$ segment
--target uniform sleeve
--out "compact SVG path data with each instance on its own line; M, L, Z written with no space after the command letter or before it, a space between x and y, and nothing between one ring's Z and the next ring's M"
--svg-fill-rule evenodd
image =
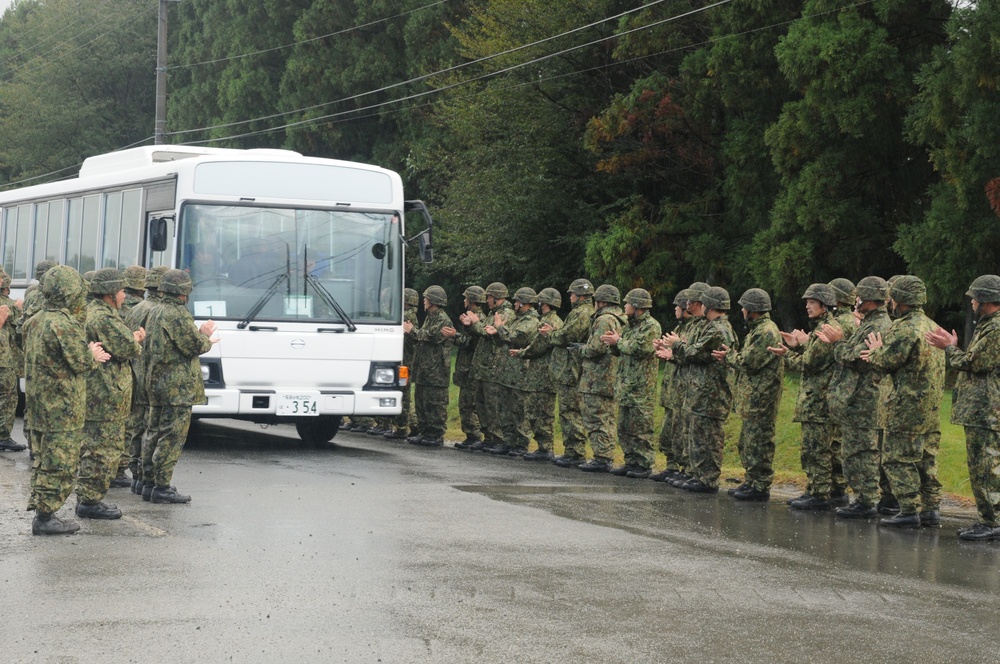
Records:
M639 359L647 359L653 357L656 349L653 344L654 340L660 337L660 326L653 321L650 323L644 324L639 334L624 336L620 339L617 345L617 349L620 354L632 356Z
M442 310L438 310L435 316L426 317L423 327L414 331L414 338L419 342L427 342L435 344L443 344L450 341L441 334L441 330L445 327L451 326L451 321L449 316Z
M192 358L209 351L213 345L208 335L202 334L193 321L179 316L170 316L170 320L164 320L163 328L164 332L182 356Z
M703 329L701 334L696 338L688 342L678 342L673 347L673 352L681 363L706 364L717 361L712 357L712 351L720 349L724 342L723 334L713 325Z
M887 372L893 372L905 365L912 353L915 342L913 338L901 333L899 329L890 328L883 337L883 346L872 351L868 358L872 365ZM919 339L919 343L925 343L923 339Z
M94 357L80 328L73 322L66 320L60 321L58 325L53 325L53 331L61 354L66 364L74 374L84 374L98 367L99 363Z
M986 333L976 337L965 351L955 346L949 346L945 351L949 366L957 370L972 373L990 373L1000 368L1000 328L993 328Z
M590 322L587 317L577 312L582 310L574 310L569 314L565 323L561 328L552 331L546 337L552 346L564 347L571 343L579 342L587 338L590 326Z
M118 361L129 361L140 353L140 346L124 322L120 320L115 320L106 316L102 316L92 325L89 319L86 327L88 339L100 341L105 351L109 353L112 359Z
M589 359L593 359L602 357L610 352L609 346L601 341L599 338L608 332L620 332L622 325L618 318L612 315L600 315L594 323L591 333L585 345L579 349L582 357Z

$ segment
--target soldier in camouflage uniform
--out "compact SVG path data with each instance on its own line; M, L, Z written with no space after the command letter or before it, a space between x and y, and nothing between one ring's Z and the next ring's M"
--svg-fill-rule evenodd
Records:
M189 502L191 497L180 493L169 483L183 448L190 425L192 405L205 402L204 384L201 375L199 356L212 349L216 324L210 320L197 327L186 305L192 286L191 276L181 270L170 269L163 274L159 287L161 303L150 312L145 328L147 333L144 350L148 355L145 368L145 383L150 403L150 410L142 450L143 475L144 479L143 495L155 503L180 504Z
M738 350L738 340L728 320L727 312L730 308L729 292L720 287L709 287L700 296L692 295L690 300L703 308L705 321L686 341L674 333L664 336L670 354L689 371L686 383L687 396L683 405L688 412L689 478L678 487L693 493L717 493L724 449L724 423L732 407L732 390L728 379L726 366L715 359L711 353L724 348Z
M504 283L494 282L486 286L487 310L485 317L474 311L467 311L461 315L460 319L467 333L481 339L474 352L472 375L477 380L476 409L484 439L467 449L489 451L506 447L502 425L502 415L504 388L499 382L499 368L505 360L500 356L507 353L505 347L495 342L485 331L486 325L495 324L497 314L505 325L516 317L512 307L507 300L509 292Z
M527 392L526 411L526 422L529 431L537 443L537 450L524 454L523 459L530 461L546 461L554 459L553 445L556 396L556 387L552 365L553 349L549 335L537 334L526 348L519 350L511 350L512 355L527 362L524 384ZM553 331L559 331L563 326L563 322L557 313L562 301L562 295L554 288L546 288L538 293L538 299L540 311L539 330L544 326Z
M125 286L124 292L125 298L120 309L121 317L126 316L131 309L140 303L144 301L145 293L145 284L147 271L143 266L137 265L133 265L124 270L123 275Z
M581 413L581 399L578 390L582 359L579 354L570 351L571 345L584 343L588 339L594 308L592 302L594 288L590 281L581 278L573 281L568 288L572 308L563 326L558 329L543 321L538 334L552 346L550 366L557 393L559 408L559 418L564 449L564 454L552 460L559 467L576 467L585 461L586 432Z
M940 443L939 411L942 399L946 360L944 351L925 342L925 334L939 327L922 312L926 300L926 287L920 279L911 275L904 275L896 280L890 288L890 298L897 317L884 335L873 333L867 339L868 350L861 357L892 377L892 389L887 398L883 466L893 492L900 504L899 514L881 519L880 526L910 528L940 524L941 485L937 478L936 458Z
M966 295L971 298L973 312L978 318L972 340L965 351L958 347L958 337L954 330L950 333L940 328L925 335L926 340L932 345L945 351L948 365L959 372L955 388L956 396L950 422L964 426L967 445L967 460L971 486L980 519L974 526L958 531L958 538L970 541L986 541L1000 539L1000 389L1000 275L983 275L973 281Z
M843 518L868 518L877 515L876 505L879 499L880 433L882 424L878 405L882 379L882 373L861 359L869 334L885 332L891 324L885 304L888 293L888 283L876 276L868 276L857 284L858 312L863 316L860 326L855 326L853 321L841 321L839 326L825 326L817 332L818 339L826 343L833 343L836 365L830 384L830 415L841 433L843 462L846 479L856 499L851 505L836 509L836 516Z
M743 418L738 447L741 462L746 472L743 485L728 492L738 501L767 501L770 497L770 488L773 480L774 436L784 377L783 359L767 349L781 345L782 340L778 327L770 318L771 302L770 295L761 289L751 288L744 293L739 300L748 329L741 351L733 351L726 346L713 352L713 357L737 371L735 394L736 412Z
M683 459L682 446L678 441L683 441L681 426L682 420L679 416L682 393L678 387L680 380L677 363L672 362L664 362L660 391L660 405L665 409L658 441L658 448L665 456L667 463L665 470L651 475L649 479L660 482L674 479L677 473L686 467L686 460ZM683 289L674 297L675 316L678 322L673 331L681 337L686 337L686 329L691 316L687 311L688 289ZM662 346L659 339L654 342L658 358Z
M121 511L114 505L103 502L125 449L125 425L131 406L132 371L130 361L139 354L145 331L141 329L133 333L123 321L119 312L125 298L123 274L115 268L104 268L96 271L90 282L89 289L92 299L87 303L85 328L88 342L99 342L111 357L99 367L86 375L87 408L76 493L78 498L76 513L81 518L116 519L121 517Z
M833 314L838 323L847 336L858 327L858 320L855 315L854 308L856 297L856 285L846 278L835 278L828 284L833 288L837 304ZM832 426L832 440L831 447L833 451L833 466L831 496L831 506L843 507L848 505L847 488L848 484L843 465L843 455L842 451L843 437L839 424L835 418L831 418Z
M581 410L583 423L588 435L593 453L593 459L578 466L580 470L587 472L610 472L616 443L617 418L614 387L618 359L601 339L607 333L620 333L626 322L620 303L620 291L615 287L605 283L596 289L594 295L595 307L588 339L585 344L573 347L582 358L579 388L582 404Z
M44 260L35 265L35 282L26 289L22 306L22 314L16 322L15 327L16 333L20 340L22 348L27 349L27 341L24 330L24 325L28 319L45 309L45 301L43 293L40 287L42 279L49 269L58 265L54 260ZM25 407L23 430L33 459L34 456L33 432L30 427L30 416L26 402Z
M443 438L446 428L451 363L449 339L442 333L443 328L451 327L451 320L446 312L447 294L441 286L430 286L423 292L423 302L425 313L423 325L418 329L411 323L404 321L404 333L412 336L416 344L414 353L415 381L414 398L419 434L408 438L407 442L420 446L439 447L443 445Z
M11 436L14 424L18 399L18 378L23 366L23 357L20 350L16 329L21 310L20 305L9 297L11 277L0 268L0 451L16 452L25 450L26 446L13 440Z
M26 399L35 443L29 509L36 511L31 530L34 535L68 534L79 530L79 524L73 521L63 521L54 515L72 491L79 465L86 407L86 374L110 357L96 341L88 344L80 319L85 303L86 290L83 279L77 271L67 266L56 266L46 272L40 288L45 299L45 308L25 323Z
M524 456L530 443L531 433L527 423L527 408L529 388L527 381L533 378L527 372L529 364L511 355L510 350L521 350L529 345L538 334L539 316L536 308L537 294L532 288L522 287L517 290L512 300L515 316L514 320L507 323L499 316L495 317L494 325L489 325L485 328L487 333L504 345L499 366L499 383L507 389L501 398L504 405L500 410L505 445L492 449L491 453L499 455Z
M836 294L828 284L812 284L803 295L812 330L808 335L800 329L790 333L781 332L784 344L770 349L776 354L785 356L789 367L801 373L799 392L793 420L801 423L802 438L800 455L802 467L807 477L807 491L788 503L795 509L808 510L827 510L831 508L830 496L833 484L832 424L830 420L828 399L829 387L835 365L834 350L832 346L819 340L816 331L826 325L840 327L830 311L836 306Z
M146 482L150 482L150 488L147 493L151 496L153 477L144 478L142 456L143 440L146 435L146 425L150 409L149 397L145 383L145 366L148 353L141 353L131 361L133 379L132 402L129 416L126 425L126 453L128 457L127 465L132 478L131 492L141 496ZM130 310L125 317L126 324L133 333L146 328L146 323L153 309L160 304L161 298L158 290L162 276L169 269L165 266L158 266L148 270L145 282L146 298ZM145 338L141 344L145 348Z
M611 473L637 479L649 478L655 459L653 444L653 416L658 364L654 342L660 339L662 330L659 324L649 313L653 303L649 292L637 287L625 295L625 311L629 323L620 331L610 331L601 336L601 341L609 346L612 354L620 358L616 373L616 390L619 407L617 432L619 442L623 450L625 462L622 467L611 469Z
M413 360L415 347L415 342L413 336L404 334L402 364L409 369L409 381L402 391L401 413L393 418L391 429L383 434L386 439L402 440L408 437L411 433L415 435L418 431L413 413L411 397L414 374ZM417 314L417 308L419 304L419 295L415 289L404 288L404 301L403 320L416 327L418 323Z
M446 327L442 331L458 349L452 381L459 389L459 414L462 429L467 438L455 445L456 449L467 450L482 440L481 426L476 408L477 380L473 375L473 360L480 338L467 332L464 326L461 332L454 327ZM479 316L483 315L481 305L486 302L485 290L478 286L471 286L464 291L463 312L473 311Z

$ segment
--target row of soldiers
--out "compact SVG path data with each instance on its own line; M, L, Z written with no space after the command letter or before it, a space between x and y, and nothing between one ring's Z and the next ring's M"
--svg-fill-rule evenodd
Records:
M211 320L197 328L185 304L193 286L189 275L181 270L132 266L123 271L109 267L82 275L71 267L44 260L35 267L36 283L29 287L22 302L9 299L10 277L3 273L3 303L0 307L0 376L5 400L0 434L6 450L21 451L26 447L9 439L17 400L16 383L22 368L25 381L24 429L32 457L31 491L28 509L35 512L31 531L37 535L74 533L80 523L54 516L72 493L77 493L76 516L86 519L118 519L123 515L118 506L103 501L112 486L129 486L146 501L178 505L191 500L169 484L186 438L193 404L205 401L198 356L213 347L215 326Z
M450 379L459 387L459 411L465 439L454 448L553 463L561 467L660 481L692 493L718 493L723 455L724 422L734 408L743 421L737 448L746 473L742 484L728 492L737 501L769 501L773 477L775 427L786 366L802 375L793 420L801 424L801 462L807 481L805 493L788 501L793 510L832 511L841 519L870 519L881 514L880 525L896 529L940 526L941 485L936 474L946 364L959 373L951 421L965 427L970 479L981 521L957 534L970 542L1000 539L1000 316L1000 276L977 277L968 291L978 322L970 346L960 349L956 332L947 332L925 315L926 286L917 276L901 275L889 280L867 276L856 285L846 279L810 285L802 295L811 329L782 332L770 318L771 299L763 289L749 288L738 301L747 331L741 344L729 320L730 296L725 289L698 281L678 293L673 302L677 325L666 335L649 313L654 303L648 291L637 287L622 297L615 286L576 279L568 287L572 308L564 322L557 313L563 303L559 290L520 288L511 297L504 283L467 287L457 325L447 314L447 293L438 285L423 291L424 324L416 324L417 292L406 288L404 362L411 366L416 421L407 442L428 447L443 446ZM653 413L659 362L665 362L659 394L665 418L655 443ZM553 429L557 403L565 453L554 456ZM655 450L664 453L667 468L654 473ZM410 425L405 408L390 438ZM624 451L624 465L613 466L616 444ZM450 345L459 348L452 377ZM588 441L594 456L584 458Z

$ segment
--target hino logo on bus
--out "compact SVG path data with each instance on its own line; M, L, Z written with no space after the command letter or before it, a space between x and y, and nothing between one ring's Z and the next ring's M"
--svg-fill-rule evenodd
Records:
M293 339L290 344L293 349L302 349L307 345L303 339Z

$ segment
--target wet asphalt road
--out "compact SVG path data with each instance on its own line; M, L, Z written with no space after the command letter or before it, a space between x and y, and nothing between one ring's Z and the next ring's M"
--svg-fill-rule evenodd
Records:
M179 489L194 496L188 506L153 505L119 488L109 497L126 512L121 522L85 521L78 536L32 538L25 504L29 471L26 453L0 455L0 662L831 662L998 661L995 637L1000 629L1000 543L977 545L958 542L953 533L969 519L948 518L942 530L891 532L869 523L841 523L827 514L797 514L776 498L768 505L735 505L726 496L692 496L658 484L444 449L430 450L355 434L341 434L328 450L305 447L290 427L197 423L174 478Z

